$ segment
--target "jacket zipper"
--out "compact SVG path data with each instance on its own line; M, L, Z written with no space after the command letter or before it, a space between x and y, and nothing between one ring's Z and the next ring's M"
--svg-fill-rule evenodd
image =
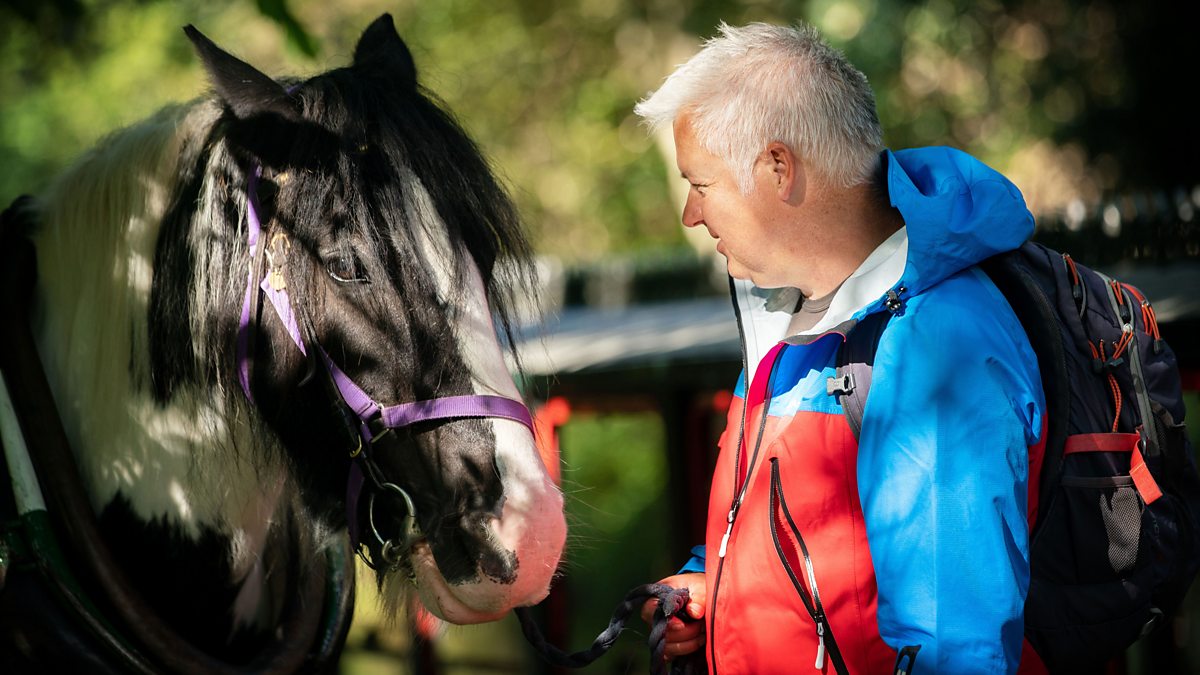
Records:
M716 618L717 600L729 538L756 463L765 427L775 367L779 356L787 346L780 342L773 350L775 354L768 364L766 388L755 446L751 454L744 479L741 478L741 463L744 447L745 424L750 407L750 394L752 382L746 381L746 399L739 424L734 469L734 497L727 515L727 525L718 552L718 564L710 604L712 611L709 618L710 631L708 636L709 654L712 675L716 675L718 670L716 660ZM739 336L744 376L749 374L744 325L737 299L737 291L733 277L729 277L729 285Z
M820 598L812 562L803 538L787 508L782 489L778 458L771 458L771 477L769 501L769 516L773 542L780 561L814 624L818 642L814 669L824 670L827 654L831 661L835 672L844 675L848 670L836 641ZM803 557L808 589L798 579L783 549L783 539L778 532L786 525L790 529L793 537L793 552Z

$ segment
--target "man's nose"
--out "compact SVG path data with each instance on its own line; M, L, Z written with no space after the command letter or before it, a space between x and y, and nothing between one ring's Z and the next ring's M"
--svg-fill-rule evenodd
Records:
M703 219L700 207L695 204L690 193L687 199L686 199L682 214L682 224L686 227L695 227L703 224Z

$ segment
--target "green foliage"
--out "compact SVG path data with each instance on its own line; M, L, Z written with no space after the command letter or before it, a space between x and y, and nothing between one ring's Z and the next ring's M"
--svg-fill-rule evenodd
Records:
M1194 157L1197 139L1172 76L1172 64L1189 64L1187 16L1156 10L1155 3L1085 2L1081 0L792 0L785 2L710 0L569 0L518 0L500 5L482 0L319 2L315 0L182 0L170 3L141 0L57 0L42 4L19 2L0 6L0 161L0 204L41 187L53 174L107 131L137 121L168 102L193 98L207 87L179 26L189 23L272 75L313 73L346 63L360 31L378 14L390 11L410 44L427 87L446 101L493 160L513 191L539 251L573 262L597 260L608 253L682 244L676 206L667 195L675 169L632 115L632 106L713 33L718 22L810 20L857 64L874 84L889 146L948 144L964 148L1015 177L1036 212L1054 211L1076 196L1090 202L1113 188L1193 186L1200 178Z
M560 440L563 454L563 483L569 527L569 539L563 568L570 607L570 649L577 650L586 647L606 625L614 607L633 586L654 581L673 572L682 562L667 559L668 509L665 499L667 475L663 421L653 413L621 415L575 415L561 430ZM584 672L645 672L646 666L645 625L635 617L628 626L634 634L625 635L610 654ZM631 660L644 665L629 669Z
M660 417L651 413L634 415L578 416L561 429L560 443L563 450L564 488L568 495L568 507L573 519L598 537L607 538L624 532L658 500L667 482L667 469L663 450L665 439Z
M255 0L255 5L262 14L274 21L285 30L289 43L304 55L311 58L317 56L317 47L312 37L295 17L285 0Z

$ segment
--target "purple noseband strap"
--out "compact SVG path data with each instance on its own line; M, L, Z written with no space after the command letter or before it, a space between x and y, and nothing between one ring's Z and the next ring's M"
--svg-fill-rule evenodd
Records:
M440 419L493 417L508 419L519 422L532 429L532 420L527 407L523 404L505 397L481 395L462 395L408 403L383 408L382 415L384 426L390 428L399 428L421 421Z

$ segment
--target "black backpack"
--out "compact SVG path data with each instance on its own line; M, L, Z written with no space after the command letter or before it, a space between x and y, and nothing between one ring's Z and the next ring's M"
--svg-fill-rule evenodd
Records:
M1200 568L1200 479L1185 428L1180 376L1174 354L1160 337L1151 306L1138 290L1076 263L1068 256L1031 242L1017 250L991 257L980 265L1004 295L1023 326L1037 357L1047 405L1047 442L1037 486L1038 504L1030 537L1031 581L1025 608L1025 637L1052 672L1097 669L1154 628L1176 609ZM829 394L837 396L853 431L858 437L878 340L899 303L866 318L853 327L838 353L837 376L828 380Z

